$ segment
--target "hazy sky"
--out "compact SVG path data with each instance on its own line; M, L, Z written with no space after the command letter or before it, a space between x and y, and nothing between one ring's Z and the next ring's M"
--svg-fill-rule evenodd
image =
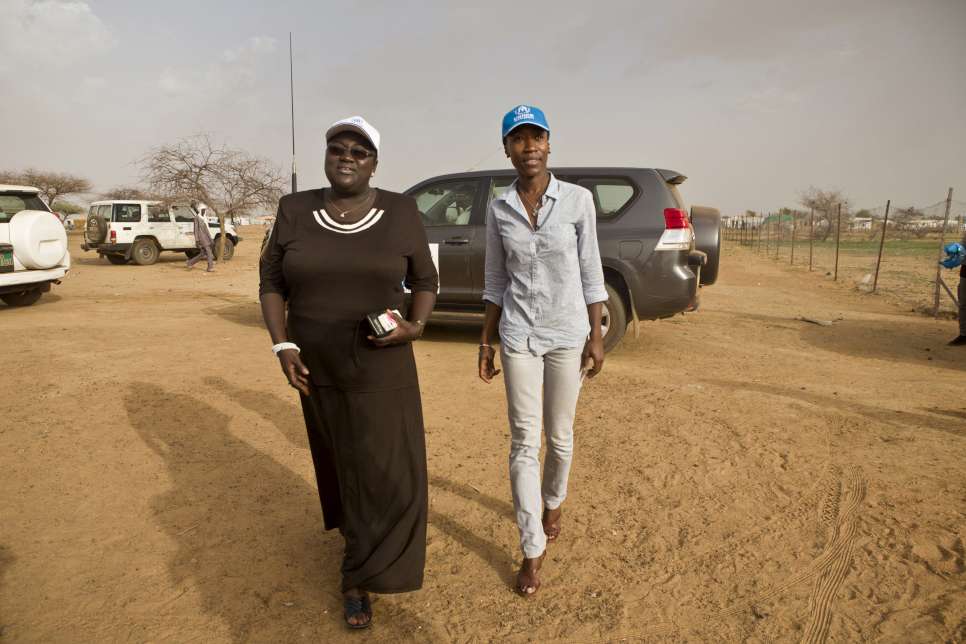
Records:
M0 82L3 88L0 170L33 166L85 175L100 189L138 182L137 159L153 146L198 133L275 161L286 175L290 169L288 32L295 33L296 142L300 188L321 186L322 132L335 119L359 113L379 128L384 138L376 184L397 191L433 174L508 166L500 145L499 124L504 111L523 101L543 107L551 124L553 164L654 166L675 169L690 177L681 189L689 203L718 206L725 213L795 204L799 192L810 185L842 188L857 206L876 206L890 198L899 205L926 205L942 200L949 185L966 198L966 0L811 0L569 2L542 0L522 2L286 2L91 0L0 0Z

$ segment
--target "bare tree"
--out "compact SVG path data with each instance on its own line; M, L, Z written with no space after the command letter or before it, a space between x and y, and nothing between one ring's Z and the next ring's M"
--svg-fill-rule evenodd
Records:
M99 194L100 198L104 200L139 200L164 201L164 195L157 194L143 188L135 186L122 186L116 186L107 191Z
M225 219L245 214L259 207L274 207L283 193L284 179L279 169L266 160L237 149L214 145L207 134L184 138L173 145L164 145L149 152L141 161L144 180L151 190L166 196L170 200L181 199L204 203L216 210L222 231L225 231ZM225 235L221 235L215 252L219 259L223 259Z
M850 201L838 190L824 190L811 186L800 194L799 203L807 208L814 210L816 226L821 232L823 242L827 239L835 227L838 213L837 208L841 204L844 226L850 218Z
M38 170L30 168L20 172L0 172L0 182L32 186L39 189L39 194L51 207L56 199L72 194L89 192L91 188L90 182L86 179L72 174Z

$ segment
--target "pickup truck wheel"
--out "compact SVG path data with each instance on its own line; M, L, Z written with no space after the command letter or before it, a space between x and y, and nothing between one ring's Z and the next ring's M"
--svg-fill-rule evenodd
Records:
M153 264L158 260L160 252L156 243L150 239L138 239L134 244L132 248L131 257L136 264L144 266Z
M9 306L14 307L28 306L33 304L38 301L42 294L42 289L35 289L18 293L9 293L0 295L0 299Z
M195 249L186 250L185 253L188 259L195 258L193 257L197 256L200 252L197 248Z
M602 321L603 340L605 353L609 352L616 347L625 334L627 326L627 313L620 295L609 283L605 287L609 300L603 304Z
M116 265L126 265L129 261L125 256L119 255L107 254L105 256L111 264Z
M234 244L230 238L225 238L224 241L225 246L224 251L224 260L226 261L232 259L234 252ZM221 258L218 252L218 237L213 241L212 248L212 254L215 260L219 260Z

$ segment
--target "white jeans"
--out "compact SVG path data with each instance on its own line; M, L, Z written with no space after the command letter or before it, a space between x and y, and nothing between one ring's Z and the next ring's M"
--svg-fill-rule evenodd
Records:
M537 558L545 551L546 539L542 524L543 508L556 509L565 500L573 450L573 423L580 386L581 348L573 349L555 349L541 356L525 353L516 353L501 349L502 363L506 388L511 439L509 466L512 492L523 553L526 558ZM547 438L546 460L541 483L539 455L541 444L541 428L545 431Z

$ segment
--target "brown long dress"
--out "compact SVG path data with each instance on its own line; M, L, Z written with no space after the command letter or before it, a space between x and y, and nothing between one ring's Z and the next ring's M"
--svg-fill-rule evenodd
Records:
M366 314L404 305L404 289L437 291L438 278L414 199L379 189L372 209L359 223L342 225L325 214L321 189L288 194L280 202L276 221L260 263L260 293L279 292L288 302L288 335L301 349L301 359L310 371L313 391L302 402L326 529L341 528L346 541L342 587L385 593L412 591L422 587L427 511L427 481L423 423L417 374L411 344L379 348L370 343Z

